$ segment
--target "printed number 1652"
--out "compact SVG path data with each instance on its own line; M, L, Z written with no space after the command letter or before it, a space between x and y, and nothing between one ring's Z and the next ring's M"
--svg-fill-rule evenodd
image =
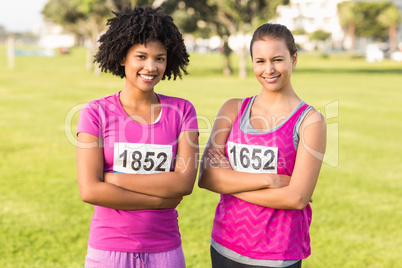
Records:
M242 145L231 143L228 149L230 162L235 170L247 172L255 172L276 173L277 169L277 156L278 148L274 147L254 146L240 144Z

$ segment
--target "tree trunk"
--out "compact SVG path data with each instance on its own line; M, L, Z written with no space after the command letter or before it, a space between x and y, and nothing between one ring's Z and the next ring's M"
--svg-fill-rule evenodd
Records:
M389 33L390 51L391 53L396 51L398 50L397 43L397 27L395 25L391 25L389 29Z
M92 38L86 38L86 46L87 50L86 57L86 70L88 71L92 71L93 69L93 53L92 48L93 46L92 42L93 44Z
M248 58L247 48L246 46L247 42L244 34L241 34L242 38L241 43L239 54L240 58L239 67L239 78L241 79L245 79L247 76L247 56Z
M350 53L354 54L355 53L356 45L356 41L355 28L355 24L351 23L352 24L349 24L348 32L350 36L351 40L351 42Z
M95 31L94 30L92 35L88 40L89 44L87 48L86 66L86 70L89 71L94 71L95 75L100 75L101 71L101 70L98 65L99 64L94 63L94 56L97 52L99 46L98 39L99 34Z
M10 35L7 40L7 53L8 63L8 67L10 70L14 70L15 68L15 37L14 35Z
M231 55L224 55L224 67L223 72L225 76L227 76L232 75L233 71L231 67L230 56Z
M247 77L247 51L245 43L245 40L241 48L240 49L240 55L239 72L239 78L244 79Z
M228 38L229 37L225 36L222 38L224 43L223 44L224 65L223 73L227 76L231 75L233 72L233 68L232 70L230 58L232 51L229 46L228 43Z
M100 67L99 63L94 63L94 71L95 75L99 76L101 73L102 72ZM97 52L99 48L99 42L97 41L95 41L93 47L93 57L91 58L94 58L94 56Z

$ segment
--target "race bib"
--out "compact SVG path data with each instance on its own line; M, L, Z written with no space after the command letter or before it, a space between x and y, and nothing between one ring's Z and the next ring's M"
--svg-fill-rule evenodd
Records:
M113 168L114 172L138 174L169 172L172 159L172 145L141 144L133 143L126 143L116 142L114 145L114 155Z
M270 147L255 145L232 143L234 142L228 142L227 145L228 154L230 163L233 169L236 171L252 173L270 173L277 174L278 151L278 147Z

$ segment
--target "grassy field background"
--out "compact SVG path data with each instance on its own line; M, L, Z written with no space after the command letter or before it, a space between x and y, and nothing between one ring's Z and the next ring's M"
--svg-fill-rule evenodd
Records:
M402 63L387 61L369 64L360 59L352 59L335 55L325 59L317 56L301 54L292 81L294 88L301 98L321 111L326 116L329 131L327 156L313 198L313 220L311 228L312 255L303 262L303 267L399 267L402 245L402 142L401 137ZM94 208L80 200L76 178L74 134L78 117L78 109L83 103L121 90L124 80L104 74L98 77L85 71L85 52L80 49L73 49L71 55L51 57L16 57L16 70L8 70L4 47L0 47L0 267L83 267L86 250L89 224ZM259 93L260 86L249 69L249 78L240 81L237 76L225 77L221 73L223 61L220 55L195 55L191 56L190 74L179 81L165 81L158 85L157 92L189 99L195 106L200 119L200 144L205 146L214 117L225 100L235 97L244 97ZM184 198L178 209L181 234L188 267L210 268L209 243L211 227L218 196L195 186L193 194Z

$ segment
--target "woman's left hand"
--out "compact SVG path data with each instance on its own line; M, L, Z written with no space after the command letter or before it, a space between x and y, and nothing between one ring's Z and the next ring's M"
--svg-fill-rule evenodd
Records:
M113 184L117 186L120 186L117 184L117 180L115 179L114 172L105 172L104 175L104 181L108 183Z
M209 149L208 152L208 158L210 163L213 168L217 168L232 169L232 168L229 161L225 155L224 156L223 152L218 149L214 150Z

